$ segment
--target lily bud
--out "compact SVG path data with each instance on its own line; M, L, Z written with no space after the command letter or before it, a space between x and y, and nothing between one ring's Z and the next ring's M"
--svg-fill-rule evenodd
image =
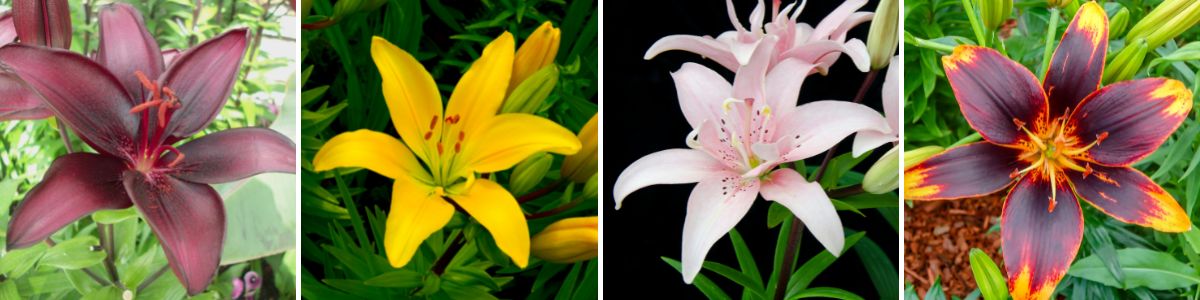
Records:
M566 157L562 163L561 172L562 176L578 183L584 183L591 177L598 172L598 112L585 124L578 134L578 138L582 144L580 151L573 155Z
M1106 84L1132 79L1141 67L1145 57L1150 49L1145 40L1137 40L1125 46L1108 64L1103 73L1103 82Z
M1112 40L1116 39L1124 33L1128 27L1129 23L1130 15L1129 9L1123 7L1110 19L1109 26L1109 39Z
M1062 8L1066 6L1071 3L1071 0L1047 0L1047 5L1052 8Z
M893 191L898 188L899 182L899 147L892 147L890 150L877 160L875 164L871 166L865 175L862 184L863 190L869 193L876 194L881 194Z
M508 92L512 93L516 86L535 72L553 63L556 57L559 47L561 35L560 30L556 28L547 20L526 39L520 46L515 55Z
M1011 14L1012 8L1012 0L981 0L980 7L982 21L987 29L994 30L1000 27L1008 19Z
M501 110L502 113L525 113L534 114L541 108L545 101L553 91L559 76L559 71L557 66L553 65L549 65L535 73L519 84L508 96L502 105ZM509 81L515 84L517 81Z
M510 192L515 195L520 195L528 193L541 182L550 168L553 162L553 157L545 153L540 153L531 156L516 165L510 178L509 187Z
M583 189L580 195L581 195L582 199L589 200L593 200L597 199L598 195L598 173L592 175L588 180Z
M1154 49L1162 45L1168 40L1172 39L1200 22L1200 1L1190 0L1167 0L1160 4L1131 28L1126 36L1126 41L1134 41L1140 39L1145 39L1150 49Z
M583 217L567 218L553 223L531 238L531 254L546 261L565 264L594 259L598 254L598 217L592 216L590 217Z
M12 2L13 20L20 43L27 44L65 49L69 49L72 37L72 29L69 5L68 0L16 0Z
M932 156L943 152L945 149L939 146L926 146L914 150L906 151L903 156L904 160L904 168L907 169L927 159Z
M877 70L882 69L887 66L898 47L899 27L899 3L895 0L882 0L878 5L871 23L870 29L868 34L867 45L872 70Z

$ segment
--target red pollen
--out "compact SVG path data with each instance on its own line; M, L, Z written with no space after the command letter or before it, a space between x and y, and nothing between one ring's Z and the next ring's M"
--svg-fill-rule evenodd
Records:
M461 152L461 144L460 142L456 142L455 144L455 148L454 148L456 153Z
M1026 123L1016 118L1013 118L1012 120L1017 127L1020 128L1024 127Z
M1109 133L1106 131L1097 135L1096 139L1097 143L1101 142L1109 136Z
M437 150L439 154L443 154L443 146L441 142L437 143Z
M432 136L432 131L428 131L424 136L425 141L426 140L430 140Z
M431 121L430 126L430 130L433 130L435 127L439 118L438 117L437 115L434 115ZM428 137L425 138L428 139Z
M463 140L465 136L465 132L464 131L460 131L458 137L459 141Z

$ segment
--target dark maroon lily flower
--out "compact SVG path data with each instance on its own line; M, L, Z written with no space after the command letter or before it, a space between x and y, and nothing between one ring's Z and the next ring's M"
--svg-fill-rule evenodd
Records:
M13 10L0 15L0 45L11 43L18 40L22 43L64 49L69 49L72 36L70 12L67 0L16 0L12 2ZM34 92L27 90L13 74L0 71L0 121L41 119L51 116L51 112Z
M230 182L265 172L295 172L295 144L285 136L265 128L238 128L209 134L175 147L177 143L201 131L215 118L230 94L247 46L247 30L234 29L180 54L165 68L157 42L147 33L139 13L129 5L119 4L103 7L100 13L100 48L94 60L65 50L14 43L0 48L0 68L17 75L27 87L43 98L52 111L98 153L72 153L54 160L41 183L34 187L19 205L9 225L7 244L10 250L36 244L71 222L98 210L137 207L158 238L171 268L192 296L206 289L218 267L225 234L225 211L221 197L209 184Z

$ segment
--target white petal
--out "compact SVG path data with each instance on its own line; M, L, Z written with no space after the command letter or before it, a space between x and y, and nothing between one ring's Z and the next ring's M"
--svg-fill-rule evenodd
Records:
M842 253L844 246L844 233L840 219L832 203L818 183L805 181L803 177L794 170L789 168L782 168L771 174L770 180L763 182L761 190L764 199L777 202L788 208L797 218L801 220L818 241L834 256L838 256Z
M621 207L624 198L634 191L647 186L661 184L681 184L697 182L725 169L723 164L702 151L690 149L669 149L649 154L634 162L621 173L613 187L613 191L617 210Z

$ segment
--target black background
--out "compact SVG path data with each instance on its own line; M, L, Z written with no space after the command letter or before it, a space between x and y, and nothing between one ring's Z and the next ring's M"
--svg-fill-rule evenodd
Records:
M669 0L665 1L607 1L604 8L604 93L603 140L605 197L603 201L603 278L605 298L670 299L703 297L698 289L683 282L681 274L661 260L662 256L679 260L687 198L694 184L653 186L642 189L626 197L622 211L615 211L611 188L619 174L631 163L642 156L665 149L686 147L684 140L691 129L681 113L670 73L679 69L684 62L698 62L732 79L732 72L691 52L669 51L649 61L641 59L645 52L657 39L672 34L708 35L715 36L732 29L724 1ZM834 99L850 101L867 75L858 71L844 54L825 77L815 73L804 81L799 103ZM764 282L775 268L772 263L779 228L766 228L767 202L760 197L737 227L755 256ZM849 250L813 282L812 287L827 286L841 288L872 300L879 297L855 252ZM839 213L846 228L863 231L887 253L894 266L898 266L898 235L876 211L866 210L867 218L848 212ZM799 20L814 26L843 1L809 1ZM720 239L705 258L737 268L736 258L727 236ZM802 263L824 249L807 231L803 237L797 262ZM704 269L704 273L732 297L740 297L741 287ZM880 90L884 76L882 70L863 103L880 111ZM748 26L748 17L756 1L734 1L742 26ZM856 169L862 173L890 146L884 145ZM850 37L865 40L870 25L867 21L850 32ZM840 143L839 153L849 152L851 137ZM859 11L873 11L878 1L872 0ZM810 166L819 165L822 154L805 161ZM765 1L768 23L771 1Z

